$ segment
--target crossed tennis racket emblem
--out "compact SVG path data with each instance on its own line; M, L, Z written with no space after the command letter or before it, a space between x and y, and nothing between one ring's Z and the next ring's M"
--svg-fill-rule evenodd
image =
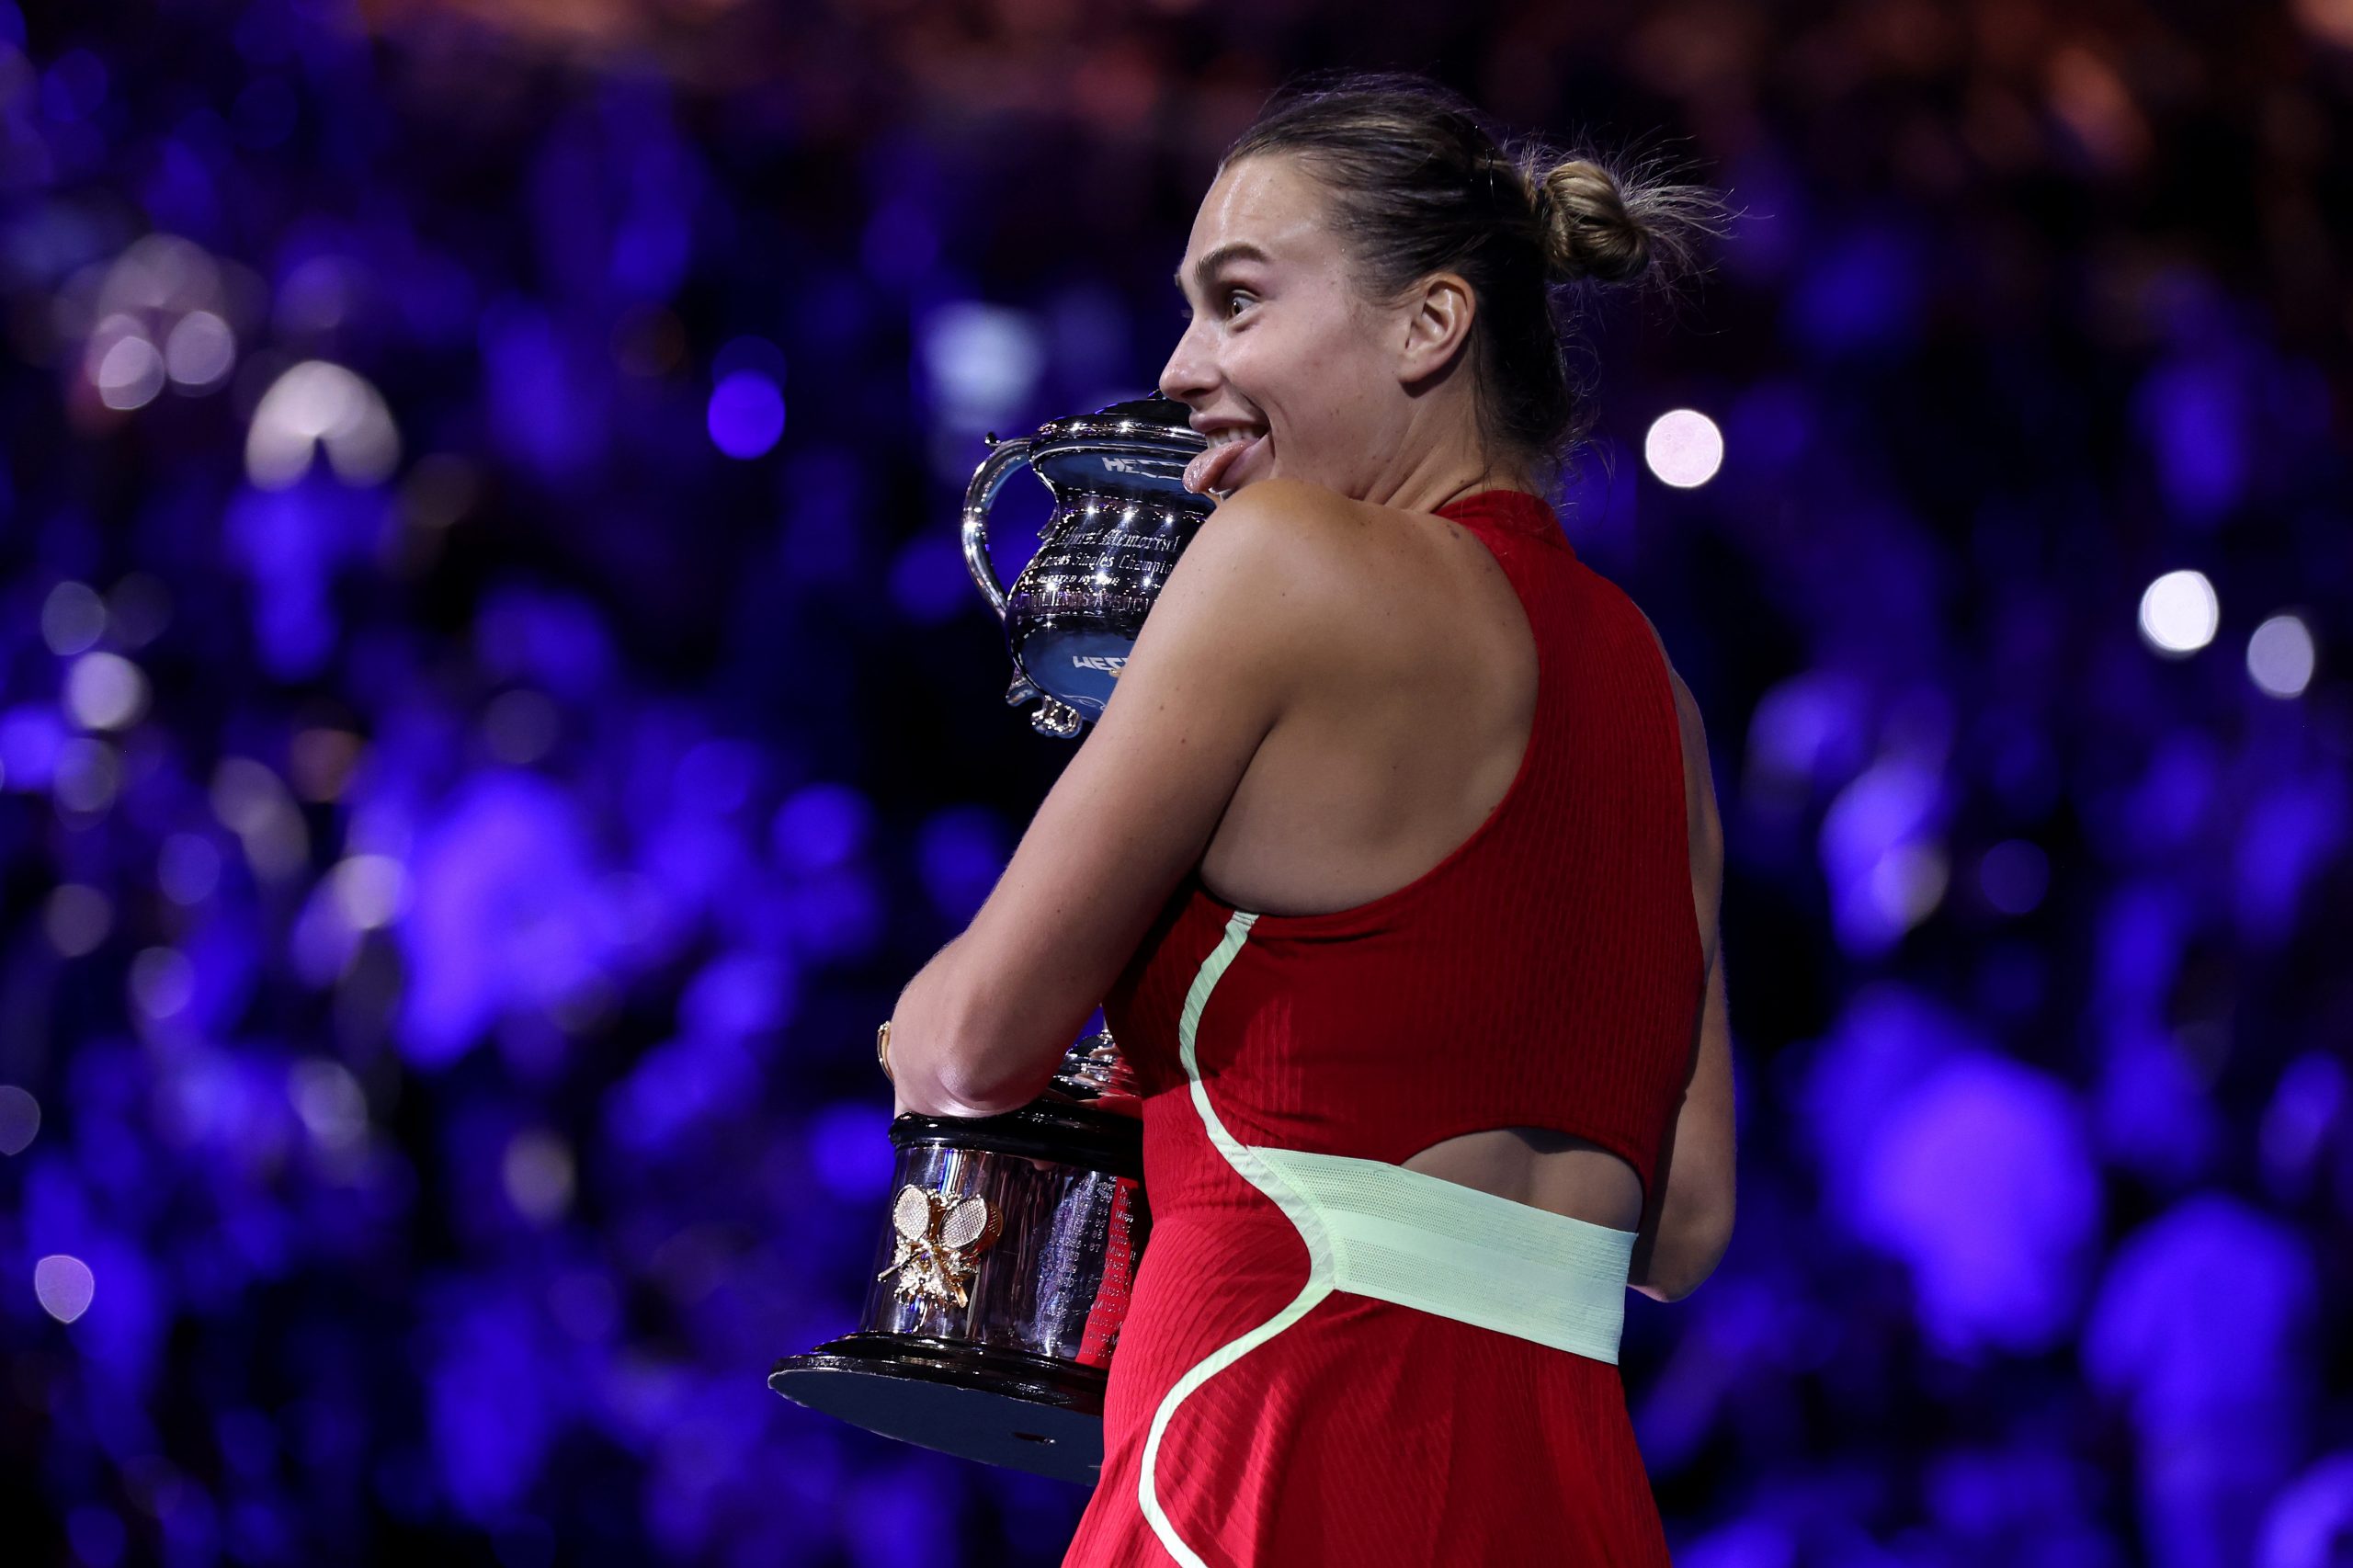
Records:
M978 1256L1002 1233L1002 1215L997 1207L983 1197L934 1193L910 1183L901 1188L892 1204L892 1226L897 1237L893 1258L876 1277L879 1280L896 1272L895 1293L901 1301L920 1300L961 1308L969 1304L966 1285L976 1268Z

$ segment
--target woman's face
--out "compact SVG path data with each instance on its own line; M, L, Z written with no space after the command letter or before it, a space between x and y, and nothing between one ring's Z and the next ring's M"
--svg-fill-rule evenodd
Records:
M1160 391L1191 407L1193 426L1210 435L1212 444L1189 472L1194 488L1229 494L1245 484L1277 474L1318 483L1352 496L1366 496L1405 431L1411 403L1398 379L1405 312L1374 307L1357 293L1340 237L1325 225L1323 190L1290 157L1265 154L1243 158L1221 171L1201 203L1176 279L1190 309L1190 319L1160 377Z

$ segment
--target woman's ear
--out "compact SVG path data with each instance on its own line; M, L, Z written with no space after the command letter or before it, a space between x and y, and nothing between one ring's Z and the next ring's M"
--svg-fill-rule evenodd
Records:
M1416 383L1446 369L1467 340L1475 311L1475 299L1466 279L1455 273L1442 272L1425 280L1406 313L1404 340L1399 365L1400 381Z

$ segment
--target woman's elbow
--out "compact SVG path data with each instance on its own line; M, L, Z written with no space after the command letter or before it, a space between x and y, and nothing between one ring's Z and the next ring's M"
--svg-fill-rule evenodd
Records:
M1662 1236L1652 1250L1640 1278L1629 1280L1631 1288L1661 1303L1672 1303L1687 1298L1713 1273L1728 1248L1733 1230L1732 1215L1728 1210L1720 1221L1685 1226L1673 1237Z

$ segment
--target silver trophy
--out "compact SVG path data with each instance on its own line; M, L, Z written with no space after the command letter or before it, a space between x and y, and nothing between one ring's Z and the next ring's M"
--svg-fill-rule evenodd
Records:
M768 1383L786 1398L880 1433L974 1460L1092 1483L1102 1462L1102 1394L1148 1232L1136 1087L1107 1031L1075 1042L1040 1098L1005 1115L973 1119L901 1115L889 1130L896 1153L889 1208L856 1331L776 1364ZM1047 424L1035 436L996 442L971 481L961 523L966 562L1003 623L1015 670L1008 702L1040 701L1031 722L1041 733L1069 738L1100 713L1154 597L1215 499L1185 490L1181 473L1206 441L1187 425L1185 405L1156 396ZM1000 585L987 552L986 512L1008 478L1026 464L1049 486L1054 504L1038 551L1009 588Z
M1151 604L1174 563L1216 501L1184 488L1186 464L1206 448L1206 437L1189 427L1186 404L1156 395L1047 423L1032 436L998 442L971 479L962 516L962 546L968 568L1002 622L1015 671L1006 699L1016 706L1038 699L1031 723L1041 733L1069 739L1101 713ZM988 551L987 512L1007 480L1026 465L1052 494L1052 509L1036 553L1008 587L1000 583Z
M790 1400L880 1433L973 1460L1091 1483L1102 1461L1101 1409L1108 1371L1151 1222L1142 1199L1141 1131L1132 1085L1106 1033L1074 1044L1045 1096L1010 1113L977 1119L900 1115L889 1130L896 1153L887 1222L879 1240L857 1330L774 1365L768 1383Z

